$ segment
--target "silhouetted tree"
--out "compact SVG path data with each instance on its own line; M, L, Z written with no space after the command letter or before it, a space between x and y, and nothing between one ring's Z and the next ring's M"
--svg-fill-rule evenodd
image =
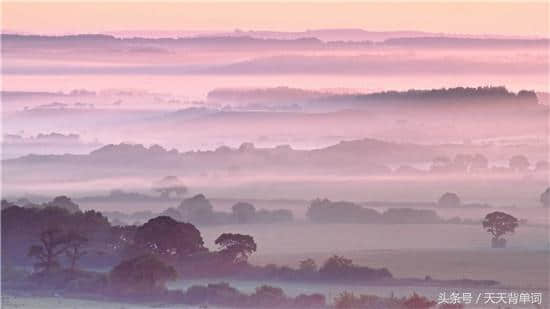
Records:
M539 199L543 206L546 207L550 207L550 187L549 187L541 194L540 199Z
M13 206L2 210L2 217L1 229L2 237L2 259L5 258L11 262L17 264L28 262L27 259L22 259L23 256L27 255L31 246L36 244L36 239L40 237L41 233L52 227L65 231L77 231L84 236L89 239L89 246L101 251L115 259L117 258L114 251L109 246L109 242L111 238L111 227L107 218L100 213L92 210L84 212L69 212L66 208L52 207L48 207L42 208ZM64 233L57 233L56 236L60 236ZM106 259L110 258L105 256Z
M215 214L213 210L213 206L207 198L202 194L198 194L190 198L184 199L178 207L178 211L179 211L183 219L194 224L202 225L212 224L216 223Z
M149 253L160 256L169 257L182 257L199 251L204 250L204 243L199 230L193 224L180 222L166 216L160 216L150 220L146 223L138 228L135 234L134 242L137 247Z
M67 247L66 254L70 261L71 267L70 265L70 270L74 272L76 268L76 264L79 259L83 256L87 254L87 251L83 250L83 246L88 242L88 238L84 237L82 234L72 231L67 234Z
M486 216L482 223L483 228L487 230L487 232L491 233L493 237L492 240L492 248L502 248L506 246L506 240L501 237L507 233L513 233L519 224L518 219L508 214L501 212L496 211L488 214Z
M51 201L47 203L43 204L43 207L56 207L68 210L69 212L74 213L80 211L79 206L70 199L69 197L65 196L57 196Z
M440 197L438 201L438 205L441 207L458 207L461 205L461 201L457 194L455 193L446 192Z
M237 263L241 263L247 261L249 255L256 251L257 246L252 236L247 235L227 233L224 233L215 240L215 244L221 247L220 253L225 256L229 258L232 262Z
M319 271L323 275L331 277L337 277L348 272L353 266L352 260L336 255L328 258L322 266Z
M29 248L28 256L38 259L40 261L34 265L37 269L42 269L46 272L49 272L54 269L59 268L59 264L57 257L68 249L68 240L65 234L60 229L54 228L49 228L41 233L40 238L42 245L34 245Z
M523 155L516 155L512 157L511 157L509 161L509 168L517 172L524 171L528 169L530 165L530 164L527 158Z
M112 269L110 273L111 282L124 294L133 293L151 293L157 290L165 290L165 281L176 280L177 274L174 268L164 263L153 256L149 255L145 255L129 260L123 261Z

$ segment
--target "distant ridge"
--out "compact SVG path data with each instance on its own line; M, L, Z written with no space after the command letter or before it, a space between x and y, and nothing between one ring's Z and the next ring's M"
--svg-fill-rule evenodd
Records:
M2 40L9 44L26 43L59 43L68 42L73 43L78 42L92 44L102 43L107 44L140 43L174 45L217 44L225 45L229 44L262 45L287 45L291 44L318 46L358 46L356 44L384 46L423 46L427 47L442 46L467 47L479 47L526 46L543 46L549 44L550 39L546 38L471 37L466 37L437 34L427 35L423 33L416 33L412 36L402 35L373 35L371 39L367 36L355 37L360 39L350 39L345 36L333 35L328 39L311 32L303 32L303 35L267 35L263 36L248 32L236 35L231 33L225 33L213 35L174 37L119 37L107 34L80 34L55 36L51 35L16 34L2 33Z
M475 102L482 100L496 104L501 103L516 103L536 105L538 101L537 95L534 91L522 90L516 93L510 91L504 86L487 86L483 87L462 87L431 89L412 89L405 91L389 91L366 93L334 94L334 93L283 87L248 89L214 89L208 93L208 100L223 102L234 102L249 103L294 102L323 104L332 103L342 104L349 103L358 105L368 103L380 103L384 102L393 103L433 103L437 102L446 103L462 103Z

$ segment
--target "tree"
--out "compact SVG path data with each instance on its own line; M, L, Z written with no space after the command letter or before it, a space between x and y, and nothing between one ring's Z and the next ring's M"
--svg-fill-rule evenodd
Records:
M461 205L461 201L457 194L455 193L446 192L440 197L438 201L438 205L441 207L458 207Z
M496 211L488 214L486 216L482 223L483 228L493 236L492 241L492 248L502 248L506 246L506 240L501 237L507 233L513 233L519 224L518 219L508 214L501 212Z
M51 201L42 205L45 207L56 207L60 208L65 209L71 213L74 213L80 211L78 204L74 203L69 197L65 196L57 196Z
M475 154L472 159L471 164L471 166L470 166L472 170L483 169L484 169L488 168L489 164L489 162L487 158L481 154Z
M42 269L46 272L49 272L54 269L59 268L59 264L57 257L68 249L68 243L66 235L59 229L55 228L49 228L41 233L40 238L42 245L34 245L29 248L28 255L30 257L34 257L40 261L35 264L35 268Z
M204 250L204 243L199 230L194 225L187 223L179 222L167 216L160 216L150 220L146 223L138 228L136 232L134 241L136 246L143 250L154 255L166 257L182 257L199 251Z
M182 218L194 224L203 225L216 223L216 218L215 214L213 210L213 206L207 198L202 194L198 194L192 197L184 199L178 207L178 211L180 212Z
M225 256L229 258L233 263L245 263L247 260L249 255L256 251L257 246L252 236L247 235L227 233L223 233L215 240L215 244L221 247L220 253Z
M540 199L539 199L543 206L546 207L550 207L550 187L549 187L541 194Z
M306 259L301 261L300 260L299 269L301 271L307 273L312 273L317 272L318 268L317 264L316 263L313 259L309 258Z
M112 269L110 273L111 282L124 293L150 293L156 290L164 290L166 281L177 279L177 273L173 267L165 264L161 261L151 255L145 255L129 260L123 261Z
M512 157L511 157L509 161L509 168L513 170L514 171L519 172L527 170L529 168L530 164L527 158L523 155L516 155Z
M253 299L254 304L261 308L278 307L283 307L283 305L287 300L283 290L280 288L267 285L263 285L256 288L254 293L251 295L252 301Z
M335 255L327 259L319 271L322 275L334 278L337 278L347 274L354 267L352 260L336 255Z
M239 202L232 206L232 212L238 223L248 223L252 222L255 216L256 212L256 211L255 207L251 204L243 202Z
M105 242L108 250L114 252L118 255L125 256L135 256L132 251L136 249L139 253L139 249L135 244L135 235L139 226L131 225L123 225L121 226L114 226L110 229L110 233L109 238Z
M77 261L83 256L87 254L87 251L83 250L83 246L88 242L88 238L85 237L81 234L74 231L70 231L67 236L67 243L68 243L67 247L66 255L70 261L71 265L70 270L74 272L76 265Z
M89 239L91 246L110 254L115 254L110 248L98 248L107 245L112 233L111 227L107 218L98 212L92 211L87 211L83 213L79 211L71 213L67 209L56 207L34 208L26 208L14 206L2 210L1 222L2 248L2 258L14 263L21 263L21 257L28 255L29 249L32 245L39 245L41 233L52 227L65 231L77 231ZM60 232L55 235L57 237L66 236L66 234ZM65 251L60 258L65 259ZM38 262L38 256L36 261L33 257L34 262Z
M170 198L173 193L175 197L182 197L186 194L188 190L181 180L176 176L167 176L162 179L154 183L153 184L153 191L158 192L162 198Z

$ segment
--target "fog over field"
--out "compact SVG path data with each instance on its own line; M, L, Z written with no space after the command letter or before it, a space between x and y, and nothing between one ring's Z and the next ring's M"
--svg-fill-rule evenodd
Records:
M414 308L495 308L489 301L445 303L442 293L505 294L508 306L511 295L524 293L520 308L542 308L548 305L550 274L549 96L550 36L538 30L540 7L516 6L512 29L497 13L505 3L469 10L503 25L497 29L485 23L476 32L463 23L479 20L457 16L452 6L392 4L386 18L408 11L411 19L422 15L426 6L463 26L463 32L440 20L428 27L419 19L401 28L372 25L379 19L371 13L387 6L360 4L366 16L359 18L346 6L332 8L350 18L337 27L314 26L327 19L323 6L305 5L295 10L311 17L311 26L301 17L299 26L288 27L293 15L279 16L286 8L272 9L282 27L262 27L272 18L253 4L242 4L242 10L233 12L236 21L219 26L230 9L219 4L187 4L197 15L188 17L183 3L159 5L156 18L134 19L152 14L137 5L111 11L116 20L101 12L111 5L86 4L87 11L69 4L6 5L7 24L2 29L1 149L2 239L2 307L11 308L353 308L399 309ZM41 7L44 30L39 32L28 15ZM238 12L264 16L245 28L234 26L248 19ZM69 24L69 16L81 16L77 28ZM183 16L172 20L174 11Z

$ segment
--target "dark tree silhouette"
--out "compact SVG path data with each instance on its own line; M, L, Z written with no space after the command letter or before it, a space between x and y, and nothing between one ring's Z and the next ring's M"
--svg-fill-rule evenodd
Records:
M527 158L523 155L516 155L512 157L511 157L509 161L509 168L517 172L525 171L529 168L530 164Z
M46 273L60 267L57 257L68 249L68 242L67 237L60 229L54 228L49 228L41 233L40 238L42 245L34 245L29 248L28 256L33 257L39 260L34 266L38 269L43 269Z
M506 246L506 240L501 237L507 233L513 233L519 224L518 219L508 214L501 212L496 211L488 214L486 216L482 223L483 228L493 236L492 241L492 248L502 248Z
M76 264L79 259L83 256L87 254L87 251L83 250L84 245L88 242L88 238L84 237L82 234L72 231L67 234L67 246L66 255L69 260L71 265L70 270L74 272L76 268Z
M354 265L352 260L341 256L334 255L326 260L319 270L319 273L322 278L332 280L351 280L353 281L358 280L390 278L392 277L391 273L385 268L375 269L363 266Z
M252 236L247 235L227 233L224 233L215 240L215 244L221 247L220 253L235 263L242 263L247 261L249 255L256 251L257 246Z
M110 238L112 238L112 231L108 219L100 213L92 210L84 212L69 212L66 208L52 207L47 207L41 208L12 206L2 210L2 221L1 225L2 241L2 258L12 263L19 264L28 259L21 259L21 257L29 254L29 248L33 245L38 245L37 238L39 239L42 232L52 227L66 231L77 231L87 238L91 247L98 251L105 253L105 259L118 259L117 252L108 247ZM61 237L65 233L56 233L55 237Z
M346 273L353 268L353 261L342 256L334 255L325 261L325 262L320 269L319 272L325 276L330 277L338 277Z
M131 293L151 293L157 290L161 290L165 289L165 282L171 280L176 280L177 274L174 268L164 263L153 256L149 255L145 255L129 260L123 261L112 269L110 273L110 277L114 285L124 294Z
M138 228L136 232L134 241L136 246L142 250L155 255L167 257L182 257L199 251L204 250L204 243L199 231L194 225L187 223L179 222L167 216L160 216L150 220L146 223Z
M545 208L546 207L550 207L550 187L549 187L542 193L539 200Z
M438 201L438 205L441 207L458 207L461 205L461 201L457 194L455 193L446 192L440 197Z
M70 199L69 197L65 196L57 196L51 201L47 203L43 204L43 207L56 207L60 208L65 209L70 212L73 213L80 211L79 206Z

